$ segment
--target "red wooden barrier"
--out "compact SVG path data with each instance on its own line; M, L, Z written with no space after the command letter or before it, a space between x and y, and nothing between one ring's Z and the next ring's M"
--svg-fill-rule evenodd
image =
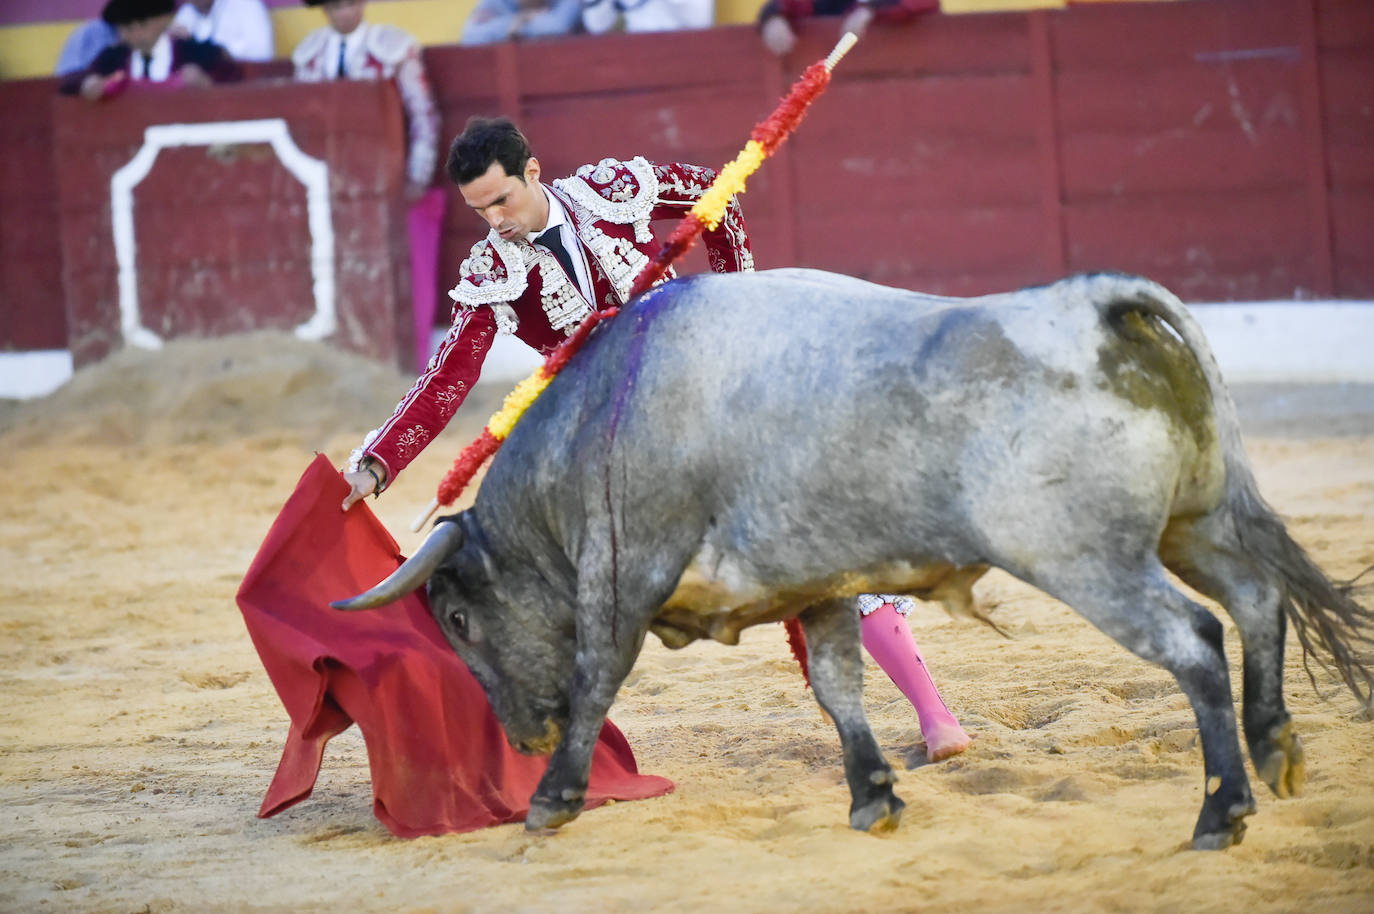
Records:
M208 336L260 328L291 329L310 321L321 304L337 311L337 329L330 338L347 348L404 364L411 348L408 265L400 184L404 150L402 114L394 90L387 84L298 85L287 81L264 81L200 90L131 90L111 104L94 105L66 97L54 102L53 137L60 201L60 239L70 348L77 366L101 358L122 343L121 315L130 307L131 289L121 289L116 239L123 232L134 249L123 268L134 272L132 291L143 327L158 337ZM307 188L266 141L236 138L248 123L283 114L293 144L327 167L327 204L332 213L322 226L311 226ZM112 196L112 177L156 140L149 127L216 124L224 139L162 149L128 196L132 219L124 229L118 229L119 196ZM312 259L318 252L333 257L320 287Z
M56 80L33 80L0 84L0 189L0 348L22 350L65 348L67 335L61 283L62 257L57 241L59 231L52 146L51 98L56 90Z
M1374 298L1374 5L1364 0L1321 0L1317 8L1314 65L1308 79L1315 85L1320 132L1318 136L1326 155L1313 165L1313 170L1324 164L1329 190L1330 231L1335 289L1342 295Z
M932 292L971 294L1050 280L1071 271L1113 269L1145 273L1195 301L1306 296L1374 297L1374 4L1362 0L1196 0L1185 3L1094 4L1061 11L925 18L906 28L874 29L850 55L796 137L751 181L744 203L760 266L811 265ZM165 95L157 106L129 96L102 108L58 102L56 134L62 190L62 229L42 212L57 176L42 154L47 83L0 84L5 111L0 156L26 164L0 178L0 343L24 349L62 338L52 275L61 262L75 348L83 360L118 343L109 248L108 176L134 153L142 124L285 114L306 150L370 172L334 192L343 343L403 361L405 271L392 195L400 180L400 136L394 103L381 86L364 102L353 87L243 86ZM830 49L835 22L809 23L791 60L772 59L747 26L671 35L600 36L479 48L430 48L425 55L449 137L475 113L508 113L524 126L552 177L609 154L720 164L730 159L803 66ZM174 240L141 258L140 294L150 317L169 333L210 333L264 324L290 327L312 306L299 187L274 164L241 152L231 165L190 149L166 151L139 190L139 233L162 233ZM451 188L439 280L441 297L483 227ZM188 198L180 185L189 178L214 197ZM368 314L386 314L385 327L364 323Z

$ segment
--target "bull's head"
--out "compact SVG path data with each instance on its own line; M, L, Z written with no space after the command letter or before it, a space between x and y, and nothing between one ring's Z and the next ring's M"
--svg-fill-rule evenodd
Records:
M330 604L333 608L352 612L385 606L427 584L429 609L448 642L480 683L512 746L524 753L545 754L556 748L568 721L568 685L573 669L576 641L571 608L559 607L537 573L527 568L504 574L496 565L478 527L465 514L442 518L420 548L384 581L359 596Z

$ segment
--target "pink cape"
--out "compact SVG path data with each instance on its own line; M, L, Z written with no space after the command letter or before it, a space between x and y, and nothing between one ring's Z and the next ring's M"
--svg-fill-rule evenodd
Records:
M323 456L317 454L276 519L244 579L237 599L253 642L292 722L281 761L258 815L267 818L311 795L327 741L357 721L368 748L376 817L395 835L405 837L463 831L522 820L547 759L520 755L509 746L481 688L448 645L429 613L423 590L379 610L346 614L329 608L327 602L359 594L391 573L403 559L396 543L364 503L341 512L348 485ZM587 796L588 809L611 799L626 800L659 796L674 789L666 778L639 774L630 746L617 728L607 720L596 747Z

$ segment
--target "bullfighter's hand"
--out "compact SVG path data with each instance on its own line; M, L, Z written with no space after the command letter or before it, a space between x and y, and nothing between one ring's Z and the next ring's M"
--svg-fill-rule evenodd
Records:
M350 485L351 490L342 503L342 510L347 511L353 504L369 495L373 494L377 487L377 480L365 468L352 472L348 472L343 475L344 481ZM374 463L373 469L382 474L383 482L385 478L384 471Z

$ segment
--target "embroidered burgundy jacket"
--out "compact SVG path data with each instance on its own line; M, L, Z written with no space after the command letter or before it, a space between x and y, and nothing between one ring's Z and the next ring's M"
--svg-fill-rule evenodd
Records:
M523 240L505 241L494 231L472 248L450 297L454 300L451 327L437 353L386 423L369 434L353 455L352 470L366 454L383 463L390 482L446 426L474 384L497 333L512 334L542 353L548 353L594 311L623 304L635 277L660 248L649 228L651 220L682 217L716 178L712 169L686 164L654 164L638 156L628 162L609 159L580 168L575 175L554 181L548 189L562 203L580 243L571 256L585 258L596 301L589 302L546 247ZM733 198L719 227L703 235L710 267L715 273L753 270L753 260L739 203Z
M340 78L359 80L392 79L397 87L406 115L408 138L407 179L424 187L432 183L438 155L439 117L423 62L420 46L410 34L395 26L362 22L347 40L328 26L311 31L292 52L296 80L307 82L320 82ZM346 42L342 73L339 72L341 44Z

